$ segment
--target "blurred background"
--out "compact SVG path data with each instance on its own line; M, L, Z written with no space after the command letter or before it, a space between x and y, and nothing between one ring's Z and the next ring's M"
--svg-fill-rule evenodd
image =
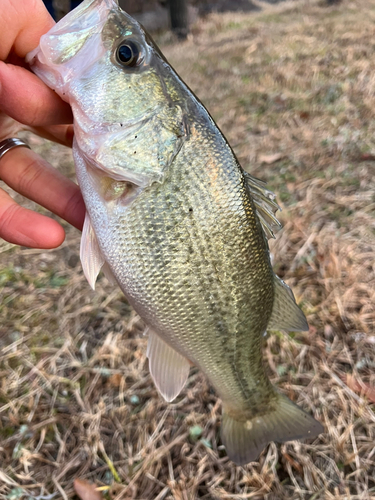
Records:
M128 13L139 20L147 30L154 32L172 28L179 38L185 38L189 30L189 26L195 21L197 16L206 14L213 11L222 12L230 10L235 11L247 11L256 9L256 6L249 0L119 0L120 6ZM52 16L57 20L64 16L69 11L76 7L82 0L45 0L44 2Z
M168 29L172 29L179 39L185 39L189 31L189 26L195 23L198 16L203 16L211 12L247 12L261 8L259 2L250 0L119 0L120 6L128 13L137 19L149 32L156 32ZM43 0L52 16L57 20L64 16L70 10L74 9L83 0ZM342 0L322 0L328 5L338 4ZM278 3L284 0L262 0L272 4Z

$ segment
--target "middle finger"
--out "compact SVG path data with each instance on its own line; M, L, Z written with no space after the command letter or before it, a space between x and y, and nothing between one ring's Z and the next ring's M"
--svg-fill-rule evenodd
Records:
M85 208L82 196L78 186L55 169L46 161L32 151L23 147L17 147L6 153L0 162L0 177L6 184L19 193L41 205L64 219L77 228L82 229L85 212Z

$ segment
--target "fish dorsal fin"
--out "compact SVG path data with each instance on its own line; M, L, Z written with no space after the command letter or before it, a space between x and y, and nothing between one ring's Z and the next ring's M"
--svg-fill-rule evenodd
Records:
M282 280L278 276L274 275L274 303L271 317L267 327L267 330L304 331L308 331L309 329L305 315L296 303L293 293L289 286Z
M256 206L257 214L260 220L263 229L267 238L274 238L274 231L279 230L282 226L275 215L276 211L281 209L275 200L276 197L274 193L266 188L266 184L262 181L252 176L248 172L243 172L252 197Z
M97 239L92 226L90 218L87 212L86 212L84 224L82 233L80 251L80 257L84 274L90 286L95 290L95 283L98 275L105 261L98 244Z
M149 369L154 382L158 390L167 402L174 400L178 395L185 384L189 374L190 366L189 361L177 352L165 342L156 334L149 329L149 336L147 350L147 356L149 359Z

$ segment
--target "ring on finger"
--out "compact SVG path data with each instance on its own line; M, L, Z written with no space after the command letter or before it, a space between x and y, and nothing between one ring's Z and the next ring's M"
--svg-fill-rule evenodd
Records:
M25 142L22 140L18 138L9 138L0 142L0 161L4 155L12 149L18 147L25 147L29 149L31 149L29 145Z

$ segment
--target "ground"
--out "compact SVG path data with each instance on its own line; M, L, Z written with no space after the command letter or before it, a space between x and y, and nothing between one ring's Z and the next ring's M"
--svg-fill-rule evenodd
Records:
M179 45L167 35L157 38L167 58L209 109L247 171L267 181L283 208L280 218L285 226L270 245L275 271L291 285L310 325L310 332L287 335L274 333L266 339L264 354L271 380L278 388L322 422L326 432L312 441L269 445L256 462L237 468L227 457L219 439L221 404L202 373L194 369L182 394L171 405L164 402L155 389L147 369L145 327L118 290L101 277L94 293L87 285L79 261L79 233L66 225L67 239L56 252L19 248L2 241L0 247L0 499L74 498L73 479L82 478L103 486L107 498L148 500L237 499L375 499L375 353L375 180L375 121L374 0L348 0L328 8L325 1L298 1L269 6L256 13L213 14L197 23L189 40ZM70 151L32 137L30 144L70 177L75 177Z

